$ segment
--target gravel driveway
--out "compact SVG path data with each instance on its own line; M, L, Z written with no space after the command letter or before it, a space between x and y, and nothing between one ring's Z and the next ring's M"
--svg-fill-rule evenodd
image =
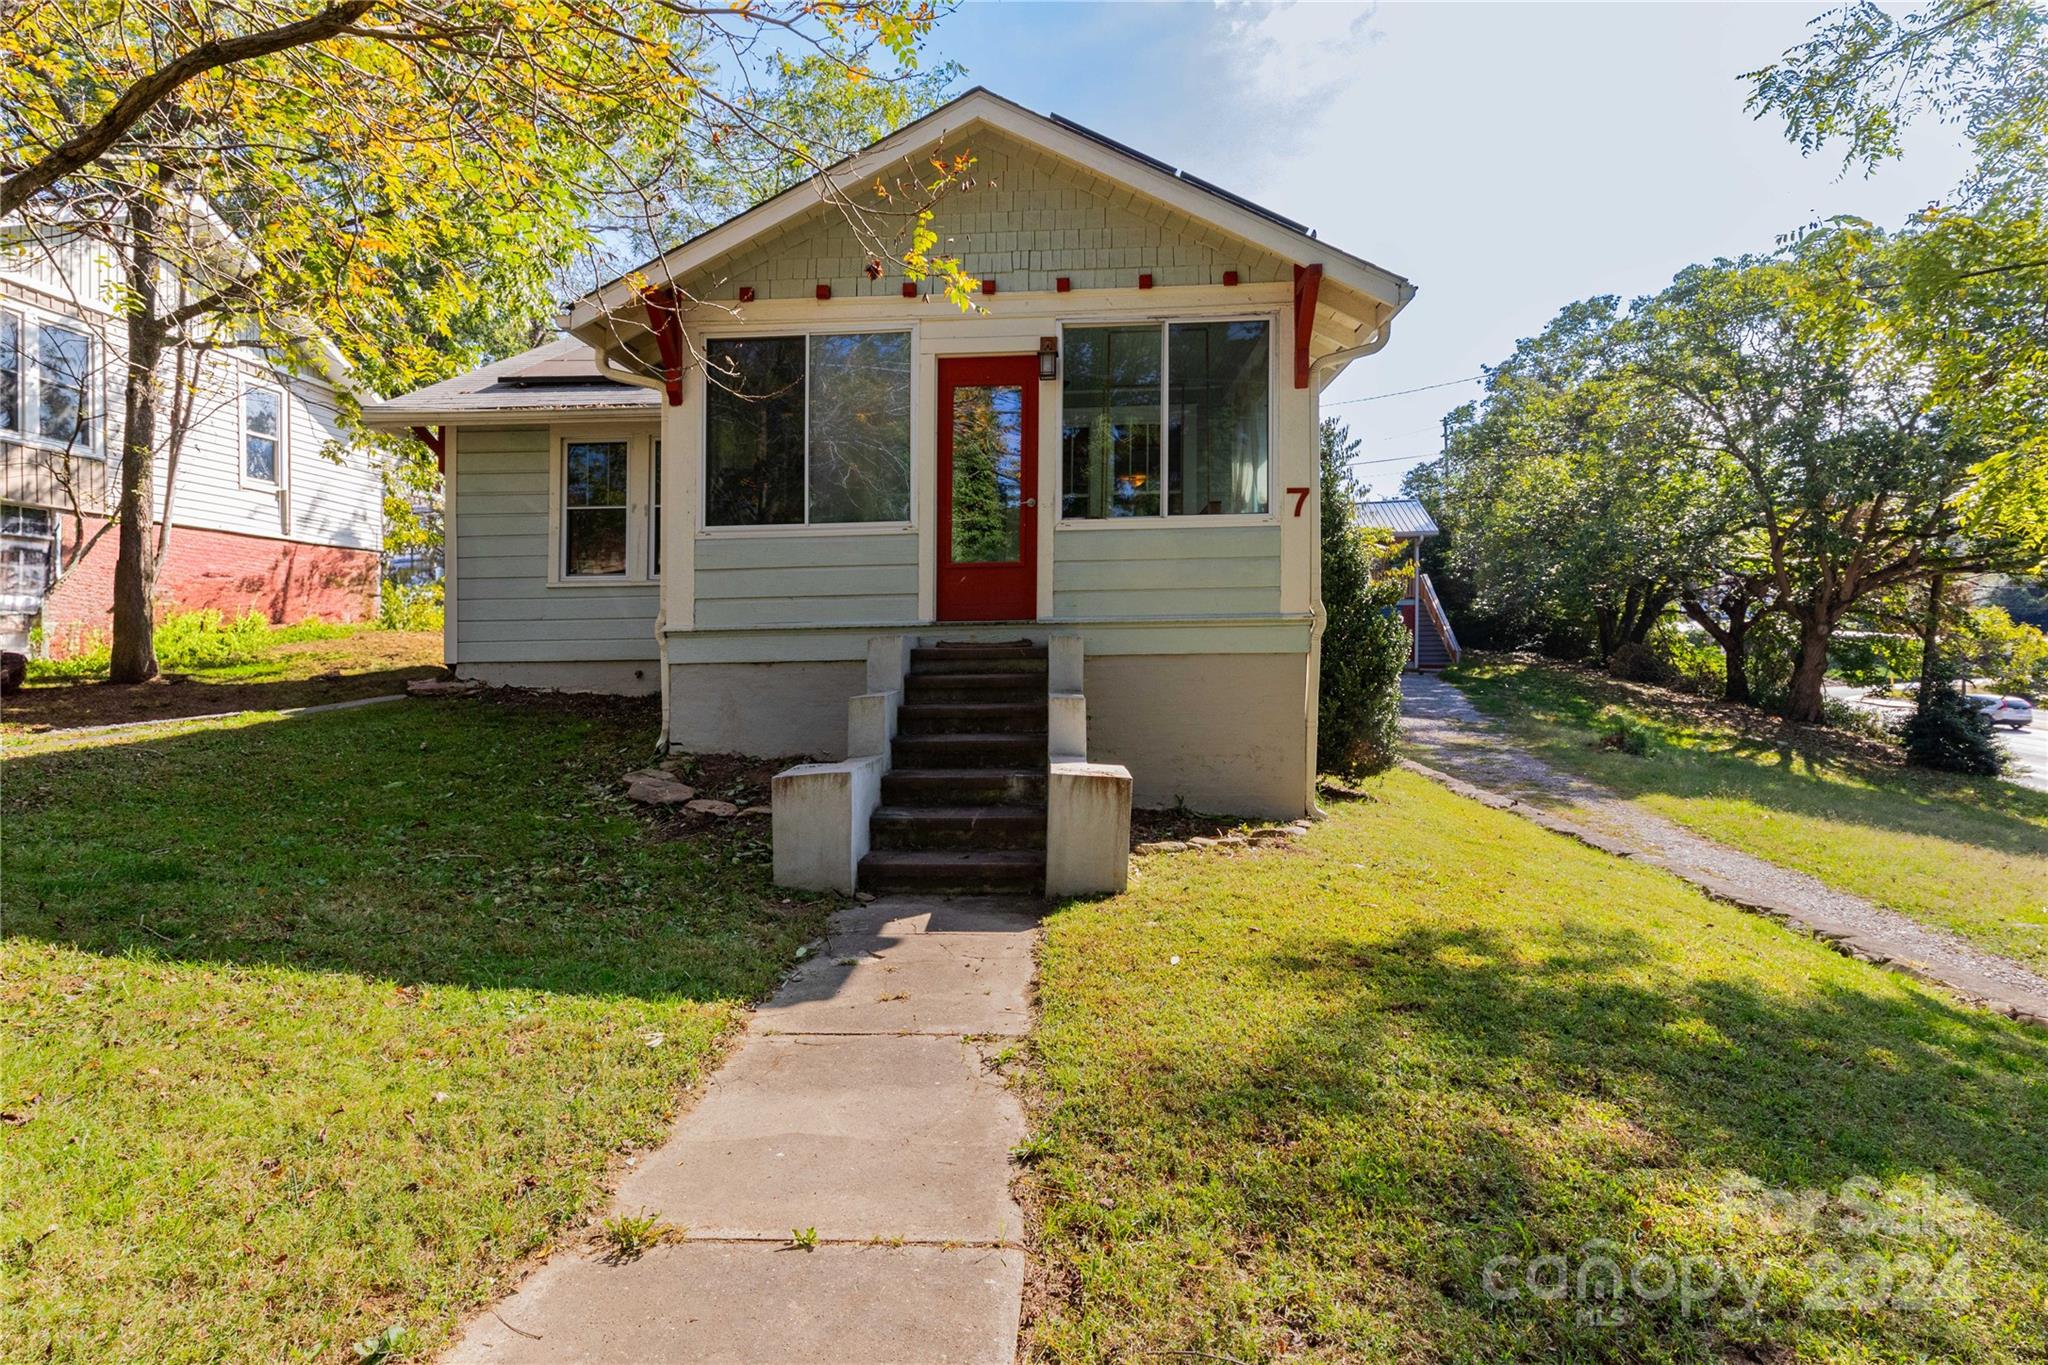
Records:
M1668 870L1719 898L1777 917L1833 942L1855 956L1890 965L1999 1012L2048 1026L2048 981L2018 962L1977 949L1960 938L1697 834L1637 806L1596 783L1562 772L1519 748L1498 724L1481 714L1455 686L1429 675L1406 675L1403 685L1403 732L1414 767L1492 805L1515 812L1619 856L1636 858Z

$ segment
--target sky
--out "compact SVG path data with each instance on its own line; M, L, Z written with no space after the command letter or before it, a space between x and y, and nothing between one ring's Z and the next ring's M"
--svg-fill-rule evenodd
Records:
M1341 417L1364 442L1356 472L1382 496L1396 492L1405 469L1436 454L1443 414L1481 392L1474 378L1575 298L1653 293L1688 263L1773 248L1783 232L1843 212L1893 226L1961 180L1967 156L1946 128L1913 129L1905 158L1867 179L1826 155L1803 159L1775 119L1757 121L1744 111L1741 76L1800 40L1820 4L1379 4L1046 3L1035 0L968 0L936 26L927 55L965 66L965 78L1040 112L1062 114L1315 227L1321 239L1405 276L1419 287L1382 353L1353 364L1323 395L1326 414ZM1406 396L1355 400L1464 380Z

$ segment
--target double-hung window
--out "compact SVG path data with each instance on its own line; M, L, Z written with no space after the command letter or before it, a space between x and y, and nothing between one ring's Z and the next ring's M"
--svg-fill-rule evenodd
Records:
M34 434L44 440L87 451L94 449L92 342L90 334L80 328L49 322L37 324L33 369L35 387Z
M628 494L631 444L624 438L601 440L568 440L563 445L565 483L562 510L563 574L572 579L627 575Z
M1074 327L1064 329L1061 444L1062 514L1067 520L1190 515L1264 515L1270 508L1270 325L1264 320Z
M910 518L911 337L906 331L710 340L707 347L705 525L714 528L908 522Z
M284 454L284 398L281 390L252 385L244 389L242 404L242 482L273 487L280 483Z

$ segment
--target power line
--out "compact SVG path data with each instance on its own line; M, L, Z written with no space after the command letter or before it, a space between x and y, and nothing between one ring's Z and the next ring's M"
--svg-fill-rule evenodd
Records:
M1401 463L1427 463L1440 457L1437 453L1430 454L1347 461L1347 467Z
M1472 376L1420 386L1403 390L1324 403L1322 407L1329 407L1371 402L1475 382L1485 378L1484 372Z

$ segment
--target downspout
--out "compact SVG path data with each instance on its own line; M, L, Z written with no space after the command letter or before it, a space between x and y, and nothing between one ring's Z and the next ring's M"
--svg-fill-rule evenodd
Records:
M1315 661L1310 678L1306 722L1310 771L1307 807L1312 816L1319 818L1324 814L1315 802L1318 773L1316 759L1319 742L1320 674L1320 647L1326 624L1326 612L1322 597L1320 463L1320 453L1317 464L1317 513L1312 527L1313 547L1310 561L1312 610L1310 656ZM1386 345L1391 333L1390 319L1379 325L1372 338L1365 343L1333 352L1313 362L1310 369L1318 375L1356 359L1376 353ZM1317 437L1320 443L1320 407L1318 403ZM1319 379L1316 386L1318 394L1327 382Z

